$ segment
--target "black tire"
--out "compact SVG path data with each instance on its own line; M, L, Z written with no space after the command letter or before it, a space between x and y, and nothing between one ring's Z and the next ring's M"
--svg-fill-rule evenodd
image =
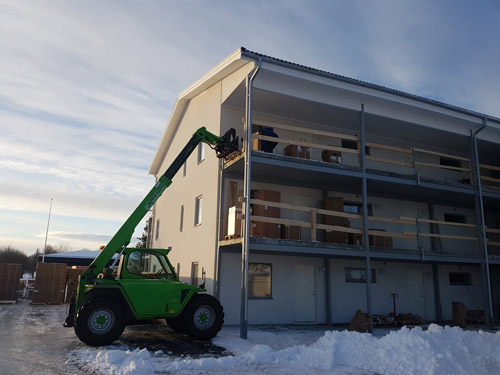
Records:
M76 319L75 332L79 339L85 343L92 346L98 346L109 345L121 335L125 327L125 318L123 312L122 306L118 303L111 300L106 300L100 298L89 301L80 308Z
M224 314L223 309L219 301L213 296L206 294L198 294L193 296L182 314L183 320L183 327L188 336L194 339L204 340L208 340L216 336L220 330L224 322Z
M174 331L180 333L185 333L184 321L183 320L181 316L176 317L167 319L166 318L166 322L169 327L170 328Z

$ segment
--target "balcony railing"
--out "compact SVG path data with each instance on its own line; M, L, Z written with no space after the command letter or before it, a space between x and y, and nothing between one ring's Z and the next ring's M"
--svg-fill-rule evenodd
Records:
M311 241L317 241L317 236L318 230L330 231L343 233L354 234L360 236L360 245L363 245L363 229L347 227L338 225L330 225L318 223L318 215L320 215L357 220L362 220L363 216L359 214L328 210L320 208L302 206L278 202L274 202L258 199L251 199L250 204L256 205L272 207L299 212L305 212L309 214L310 221L284 219L282 218L251 215L250 222L258 222L269 223L287 226L295 226L309 229ZM447 227L451 227L468 228L477 234L478 227L476 224L460 223L436 220L414 217L400 217L398 218L390 217L368 216L368 221L414 226L415 231L386 232L386 231L368 229L368 236L395 238L417 241L416 249L422 250L419 245L423 238L430 238L451 239L465 241L472 241L477 247L478 235L471 236L463 235L434 233L422 229L425 224L432 224ZM488 247L500 247L500 242L491 241L487 240ZM485 228L487 233L500 234L500 229Z
M457 182L470 185L472 180L471 169L472 164L469 158L448 153L443 153L418 147L402 147L371 142L366 142L365 146L371 148L371 153L365 156L366 161L399 166L407 169L406 173L417 175L424 178L433 176L429 171L438 168L458 172L463 174ZM360 142L357 134L352 135L312 129L276 123L257 123L253 126L270 127L292 132L301 136L299 140L283 137L277 138L253 133L252 138L254 145L259 141L267 141L309 149L322 150L340 153L340 156L357 155L357 161L354 166L359 166L360 152ZM500 190L500 178L496 178L496 173L500 173L500 167L486 164L480 164L483 188L495 189ZM332 143L344 140L357 142L357 149L307 141L309 136L320 136L323 142ZM447 165L439 162L435 162L438 157L453 161ZM343 163L340 158L335 163L351 165L349 163ZM376 150L383 152L383 156L377 156Z

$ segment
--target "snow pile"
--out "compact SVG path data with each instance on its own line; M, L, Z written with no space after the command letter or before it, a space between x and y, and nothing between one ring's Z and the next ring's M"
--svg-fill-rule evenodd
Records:
M441 327L437 325L431 325L428 330L403 328L379 338L371 335L344 331L327 332L321 337L310 344L311 336L303 335L305 342L298 344L301 336L290 336L266 332L250 331L249 340L238 339L235 330L230 336L225 329L221 335L214 339L214 343L227 349L234 355L214 358L171 357L160 351L152 353L144 349L129 350L114 346L98 350L86 349L80 350L77 354L84 364L92 369L115 375L182 374L239 374L357 374L455 375L465 374L484 375L500 374L500 333L464 331L459 328Z

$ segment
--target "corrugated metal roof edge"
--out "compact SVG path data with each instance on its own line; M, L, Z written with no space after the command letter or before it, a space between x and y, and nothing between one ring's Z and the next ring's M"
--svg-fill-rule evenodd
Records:
M242 55L252 58L252 57L258 59L259 57L266 60L296 69L311 73L317 74L322 76L357 85L378 90L416 100L425 103L438 106L444 108L490 121L494 121L500 123L500 118L484 114L442 102L417 95L394 89L360 80L348 77L318 69L280 59L249 50L241 46Z

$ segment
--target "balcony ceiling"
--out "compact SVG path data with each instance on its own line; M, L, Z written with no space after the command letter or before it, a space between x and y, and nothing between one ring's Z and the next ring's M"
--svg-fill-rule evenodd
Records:
M323 130L330 128L334 131L344 130L347 134L360 133L360 122L359 111L352 110L322 103L259 89L254 89L253 102L254 114L270 115L276 118L275 123L282 117L283 121L304 123L304 126L311 126ZM447 150L456 154L469 156L470 144L469 138L461 135L391 118L371 114L367 112L365 116L365 126L367 137L371 135L387 139L387 145L394 145L394 137L415 146L440 150ZM226 105L244 110L245 85L241 84L226 101ZM479 140L479 148L481 155L490 160L500 153L500 149L497 144Z

